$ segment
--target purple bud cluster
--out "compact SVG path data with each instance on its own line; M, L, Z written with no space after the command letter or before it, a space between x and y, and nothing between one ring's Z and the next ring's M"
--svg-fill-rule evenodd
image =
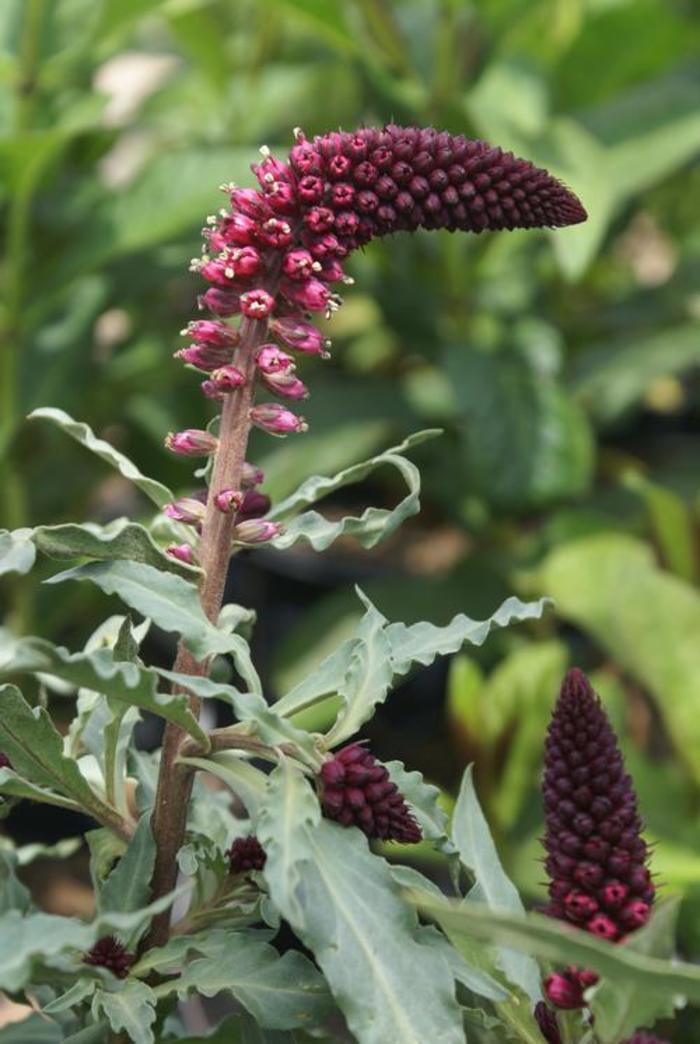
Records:
M12 768L11 762L7 755L0 751L0 768Z
M545 865L550 879L547 913L611 942L619 942L648 921L656 892L647 866L648 848L641 835L642 824L631 779L625 770L617 739L600 702L583 672L574 668L567 673L547 733L543 790L546 824L544 843L547 854ZM554 1006L568 1010L584 1005L583 991L597 981L594 973L572 967L550 975L545 981L545 992Z
M266 861L266 855L258 840L253 834L249 836L237 838L226 853L229 860L229 872L233 875L262 870Z
M322 765L319 781L321 802L325 816L345 826L357 826L370 838L377 838L411 844L421 841L422 833L402 794L390 779L387 767L380 762L360 743L354 743L343 748Z
M110 935L101 938L83 958L85 964L106 968L119 978L125 978L136 959L135 955L127 952L124 944L115 937Z

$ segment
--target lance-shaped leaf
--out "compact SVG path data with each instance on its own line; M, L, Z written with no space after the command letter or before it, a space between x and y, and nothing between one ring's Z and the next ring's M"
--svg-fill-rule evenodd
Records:
M209 998L227 991L265 1028L281 1030L317 1026L331 1011L331 998L324 980L310 961L298 952L290 951L281 956L267 940L267 934L253 931L212 931L204 942L197 946L205 955L186 963L180 976L155 988L155 994L158 999L174 993L183 998L192 991Z
M453 976L443 954L426 941L414 915L403 902L387 862L370 853L365 837L357 830L344 828L318 817L318 807L308 784L291 765L278 769L256 823L257 834L268 853L264 873L274 903L315 956L346 1019L353 1035L364 1044L423 1044L427 1040L464 1044L460 1010L455 1000Z
M28 528L23 528L11 531L0 530L0 575L12 573L27 574L31 569L35 560L35 549L32 539L32 530Z
M116 561L90 563L56 575L46 582L55 583L70 579L91 581L107 594L116 594L128 605L150 619L165 631L178 633L192 653L200 660L219 654L232 654L239 672L253 692L261 692L261 684L252 664L247 644L241 636L215 626L205 615L200 603L196 586L177 575L160 571L146 564Z
M61 409L56 408L42 407L29 414L29 419L39 419L48 420L119 471L127 479L132 482L154 503L160 507L173 500L173 493L161 483L142 474L136 465L109 443L97 437L87 424L76 421Z
M65 649L40 638L19 638L5 643L0 664L0 677L23 673L47 673L65 680L76 686L100 692L112 699L147 710L183 728L206 749L208 745L207 736L189 709L187 697L183 695L158 694L159 680L157 673L136 663L115 660L113 650L105 647L88 652L70 653ZM34 773L28 773L35 782L43 783Z
M144 563L164 571L175 573L186 578L195 579L200 571L179 561L168 555L157 545L148 531L141 525L120 517L104 526L89 522L80 525L69 523L52 526L40 526L31 531L34 545L48 557L59 559L89 558L103 561L122 560Z
M0 770L0 794L7 797L36 801L80 812L81 806L78 802L64 796L49 789L40 787L23 778L10 769L4 768ZM0 699L3 693L0 688Z
M308 479L292 494L273 508L269 517L285 522L285 531L271 542L279 549L288 548L301 539L306 540L317 551L324 550L341 535L352 535L365 547L372 548L383 538L391 534L407 519L419 511L420 474L415 465L401 454L412 447L440 434L439 430L430 429L416 433L400 444L362 463L347 468L331 478L315 476ZM389 510L371 507L365 510L361 516L350 516L338 521L330 521L315 510L296 515L299 508L315 502L339 488L362 480L376 469L388 465L398 470L409 491L394 509Z
M54 726L46 710L41 707L33 708L26 702L17 688L12 685L0 686L0 700L2 704L2 713L0 717L0 748L9 758L16 774L29 777L35 784L68 797L87 810L97 814L109 811L89 786L74 760L64 756L62 738Z
M102 911L129 913L140 909L147 904L150 893L150 884L156 853L155 844L151 827L150 815L143 815L127 848L101 886L98 893L98 908Z
M480 806L473 782L471 765L464 774L452 821L452 836L462 863L472 874L480 899L492 908L522 914L524 907L516 888L504 872L487 823ZM534 1005L541 999L540 972L536 961L524 954L501 948L499 954L501 967L510 982L520 987L530 998Z
M371 717L377 704L385 700L396 677L406 674L414 664L429 665L438 656L456 652L466 643L481 645L494 627L505 627L513 623L540 617L548 603L547 599L525 604L516 598L508 598L489 619L475 622L461 613L443 628L423 622L410 626L400 623L388 623L362 592L357 590L366 610L355 636L346 640L338 649L324 660L308 679L304 680L276 703L277 712L286 716L292 715L331 695L340 695L343 702L338 718L325 740L330 747L350 737Z
M129 1040L136 1044L154 1044L155 1038L151 1027L156 1018L155 995L150 987L136 979L130 978L112 990L97 990L93 997L91 1009L95 1020L105 1016L114 1032L125 1031Z

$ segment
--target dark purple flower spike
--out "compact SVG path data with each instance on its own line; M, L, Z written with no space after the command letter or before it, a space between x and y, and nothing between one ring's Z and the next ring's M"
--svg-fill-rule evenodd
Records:
M229 860L229 872L234 875L263 869L266 861L266 854L255 835L237 838L232 844L227 853Z
M117 978L125 978L136 959L135 955L127 952L124 944L114 936L106 936L101 938L83 958L85 964L108 968Z

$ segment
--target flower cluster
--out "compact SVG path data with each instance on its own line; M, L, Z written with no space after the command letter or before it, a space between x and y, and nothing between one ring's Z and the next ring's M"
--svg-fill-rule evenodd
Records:
M265 146L261 162L252 166L260 188L223 187L231 205L208 219L203 253L191 266L212 285L198 299L212 317L192 322L182 331L190 343L174 354L204 375L202 393L216 401L245 393L250 423L270 434L280 436L307 431L306 421L285 404L306 399L308 390L296 371L296 354L328 357L330 343L312 321L314 313L330 315L342 302L333 286L352 282L342 268L347 255L376 236L420 227L472 231L570 225L585 220L585 211L576 197L547 172L487 144L436 130L391 126L333 133L307 141L299 130L287 163L274 158ZM217 452L218 439L208 431L192 429L167 436L166 444L174 453L203 457ZM249 544L269 541L281 528L269 520L239 530L233 541ZM239 511L235 490L213 490L213 502L220 511ZM172 556L193 564L196 555L190 543L169 548ZM253 385L285 401L253 403ZM254 367L247 359L254 325ZM199 511L186 523L201 525Z
M642 825L630 776L626 773L615 735L598 698L583 672L574 668L567 673L551 720L546 743L543 789L546 823L546 868L550 878L547 913L609 941L618 942L648 921L656 892L647 865L648 848L641 835ZM594 973L571 966L546 978L545 991L550 1002L563 1010L583 1007L585 989L598 981Z
M236 875L257 870L262 870L266 861L266 855L255 835L250 836L237 838L226 853L229 860L229 871L232 875Z
M83 958L85 964L108 968L117 978L125 978L136 959L135 955L127 952L124 944L115 937L110 935L101 938Z
M354 743L343 748L323 764L319 779L321 803L325 815L345 826L358 826L368 837L410 843L418 843L422 836L420 828L396 785L390 780L387 768L380 762L361 743Z

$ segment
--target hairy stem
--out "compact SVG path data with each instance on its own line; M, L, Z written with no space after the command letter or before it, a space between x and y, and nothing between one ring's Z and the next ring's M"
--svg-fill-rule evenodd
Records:
M204 576L200 588L200 597L203 608L210 620L216 621L221 607L229 563L234 515L221 512L214 503L214 494L226 488L239 489L250 429L249 413L253 400L255 373L254 350L264 341L268 326L267 320L252 320L244 318L240 325L241 341L234 361L246 378L245 386L225 397L221 418L218 450L215 458L199 553ZM153 830L157 852L152 887L152 899L157 899L173 890L177 879L176 855L184 841L188 808L194 777L189 767L177 764L177 758L187 733L170 723L165 730L153 817ZM174 666L174 671L195 676L208 674L209 663L197 661L181 642ZM155 917L145 947L163 945L168 939L170 916L168 911ZM200 701L190 694L190 708L198 715Z

